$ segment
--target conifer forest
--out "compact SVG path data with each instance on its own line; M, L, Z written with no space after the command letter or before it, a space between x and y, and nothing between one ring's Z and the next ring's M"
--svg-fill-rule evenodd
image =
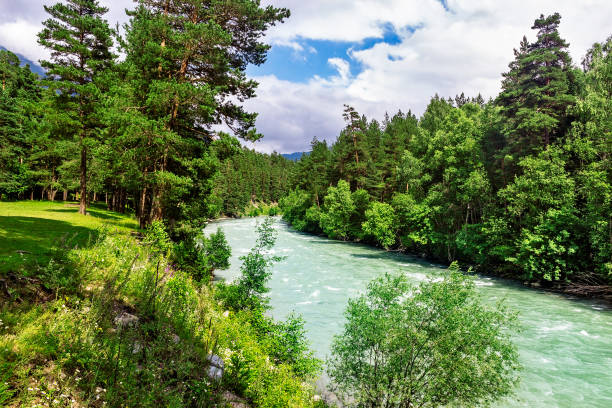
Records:
M117 6L113 0L56 0L39 3L36 48L45 57L32 62L28 48L9 47L2 21L27 6L0 6L0 104L0 407L432 407L455 406L612 407L612 116L612 32L594 40L577 57L558 11L531 16L497 80L497 92L473 89L477 80L452 85L464 91L445 95L452 79L437 79L422 107L397 104L378 117L372 103L349 98L336 104L338 128L312 113L326 110L307 89L330 89L329 101L336 101L342 85L365 78L367 52L418 41L431 23L427 18L404 31L383 18L407 6L360 0L344 7L348 16L338 40L325 39L337 28L323 23L339 5L257 0L136 0ZM353 7L361 7L380 30L354 41L349 24ZM435 11L459 20L463 5L431 0ZM408 54L384 54L387 65L419 57L416 44ZM483 71L487 61L457 61L456 69ZM294 94L302 99L289 117L281 103ZM494 55L491 40L469 46ZM322 125L302 130L296 118ZM307 71L337 69L336 77ZM367 88L346 85L350 96ZM298 130L309 140L290 137Z

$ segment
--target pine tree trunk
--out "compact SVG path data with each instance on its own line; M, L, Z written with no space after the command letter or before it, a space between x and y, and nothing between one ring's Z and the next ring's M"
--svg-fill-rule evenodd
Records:
M157 221L162 219L163 214L161 206L161 197L162 193L160 188L157 185L153 190L153 197L151 206L150 219L152 221Z
M32 189L31 192L30 196L30 200L33 201L34 199L34 189Z
M93 195L93 199L92 202L95 203L97 202L97 192L94 191Z
M146 215L146 202L147 190L146 186L142 188L139 206L139 218L140 228L144 229L147 225L148 221Z
M125 213L126 211L128 200L128 194L126 189L123 189L122 196L122 213Z
M86 184L87 168L87 153L86 149L83 145L83 136L81 136L81 151L80 174L80 199L79 214L86 215L87 199L87 188Z
M69 190L65 189L63 191L63 201L67 201L68 197L68 191Z

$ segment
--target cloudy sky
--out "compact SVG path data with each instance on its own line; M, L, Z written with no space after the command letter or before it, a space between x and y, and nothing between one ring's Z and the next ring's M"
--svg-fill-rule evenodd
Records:
M512 50L517 47L524 34L532 41L536 33L529 29L536 17L557 11L562 15L561 34L570 44L570 51L577 65L593 42L603 40L612 34L612 0L306 0L264 0L261 2L291 9L292 17L284 23L270 30L265 40L272 46L267 63L259 67L249 67L248 74L259 82L258 97L246 103L248 108L259 113L257 128L266 137L254 146L261 151L291 152L307 150L311 138L334 140L343 125L341 114L344 102L350 104L369 117L382 118L385 112L394 113L398 110L422 113L431 95L452 96L462 92L472 97L480 93L487 98L495 96L499 91L501 75L513 57ZM0 0L0 45L22 54L35 61L45 56L45 51L36 44L36 34L45 15L42 5L54 2L45 0ZM111 9L107 19L112 23L125 21L124 8L133 6L131 0L100 0Z

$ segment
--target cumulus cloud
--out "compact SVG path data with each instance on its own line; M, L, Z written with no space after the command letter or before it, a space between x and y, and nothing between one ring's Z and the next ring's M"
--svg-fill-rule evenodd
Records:
M0 23L0 44L9 50L17 52L23 55L27 58L33 61L48 57L49 53L37 44L37 34L40 30L40 26L20 18L14 21Z
M398 110L422 113L432 95L437 93L442 96L453 96L462 92L475 97L480 92L485 98L494 97L499 92L501 78L513 56L512 49L517 47L524 34L532 41L536 33L529 28L540 14L550 14L557 11L562 15L561 34L570 44L570 52L577 65L593 42L603 40L612 33L609 23L612 19L612 3L606 0L589 0L578 2L571 0L530 1L448 0L446 10L440 1L383 0L340 1L313 0L309 1L288 0L272 2L277 6L289 7L293 16L284 24L274 28L266 38L272 45L310 39L319 40L359 42L372 37L383 37L386 26L392 26L400 40L392 45L381 41L367 49L349 52L348 58L363 69L351 76L349 61L337 58L328 61L338 69L340 75L334 79L315 77L305 84L280 81L272 76L256 78L261 83L258 99L248 105L259 113L258 126L267 138L258 148L268 151L272 148L282 151L305 150L312 135L333 140L343 126L340 116L343 103L350 103L360 112L378 118ZM274 109L270 108L272 99L278 106Z
M279 79L273 75L254 78L259 82L258 97L246 102L246 108L259 113L257 125L258 131L264 135L264 139L248 146L264 152L284 152L307 151L314 136L321 140L333 141L344 124L342 118L343 104L359 105L363 112L372 113L376 112L376 106L360 99L350 97L347 93L347 86L351 81L348 62L339 58L331 58L328 62L337 69L337 74L328 78L314 77L305 83L296 83Z
M49 17L42 6L56 4L57 0L21 0L17 1L7 0L1 0L0 15L0 45L10 50L21 54L33 61L48 58L50 53L37 43L37 34L42 30L42 22ZM105 16L110 25L114 28L117 23L121 25L129 20L125 12L125 8L133 8L133 2L124 0L100 0L101 5L109 8L109 13Z
M266 137L255 146L259 150L285 152L306 150L313 136L333 140L342 128L342 105L347 102L370 117L381 118L385 112L393 113L400 109L421 114L432 95L451 96L462 92L474 96L480 92L486 98L495 96L499 91L501 75L513 57L513 51L525 33L531 41L536 35L530 28L536 17L558 11L563 16L560 33L570 44L570 52L577 65L592 42L603 40L611 34L612 4L609 0L509 0L505 1L481 0L446 0L446 7L437 0L263 0L263 4L291 8L292 16L286 23L275 26L267 34L266 41L276 47L287 47L301 55L286 64L298 64L309 58L322 58L337 71L329 77L315 75L296 83L280 79L273 74L253 78L260 82L257 98L247 102L247 108L259 113L257 128ZM0 10L0 44L35 60L46 57L45 51L36 44L36 35L45 16L40 0L24 0L17 2L4 1ZM110 8L108 19L111 24L128 21L123 9L133 7L133 2L122 0L101 0L102 4ZM323 49L313 49L312 40L339 42L356 46L345 55L326 56ZM398 38L391 44L383 41L364 47L364 40L374 38L382 39L390 29ZM41 0L45 4L51 4L55 0Z

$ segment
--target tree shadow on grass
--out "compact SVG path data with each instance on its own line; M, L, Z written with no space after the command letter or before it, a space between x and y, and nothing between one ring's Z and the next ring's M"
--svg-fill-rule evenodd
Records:
M119 216L105 213L97 209L91 208L87 208L87 216L93 216L91 217L107 220L118 220L122 218ZM48 209L44 211L50 212L65 213L77 213L79 208L65 208L63 209Z
M47 263L57 248L87 247L96 241L98 232L94 229L81 226L76 226L68 222L42 218L15 216L0 216L0 273L22 270L24 266L33 262L43 265Z

